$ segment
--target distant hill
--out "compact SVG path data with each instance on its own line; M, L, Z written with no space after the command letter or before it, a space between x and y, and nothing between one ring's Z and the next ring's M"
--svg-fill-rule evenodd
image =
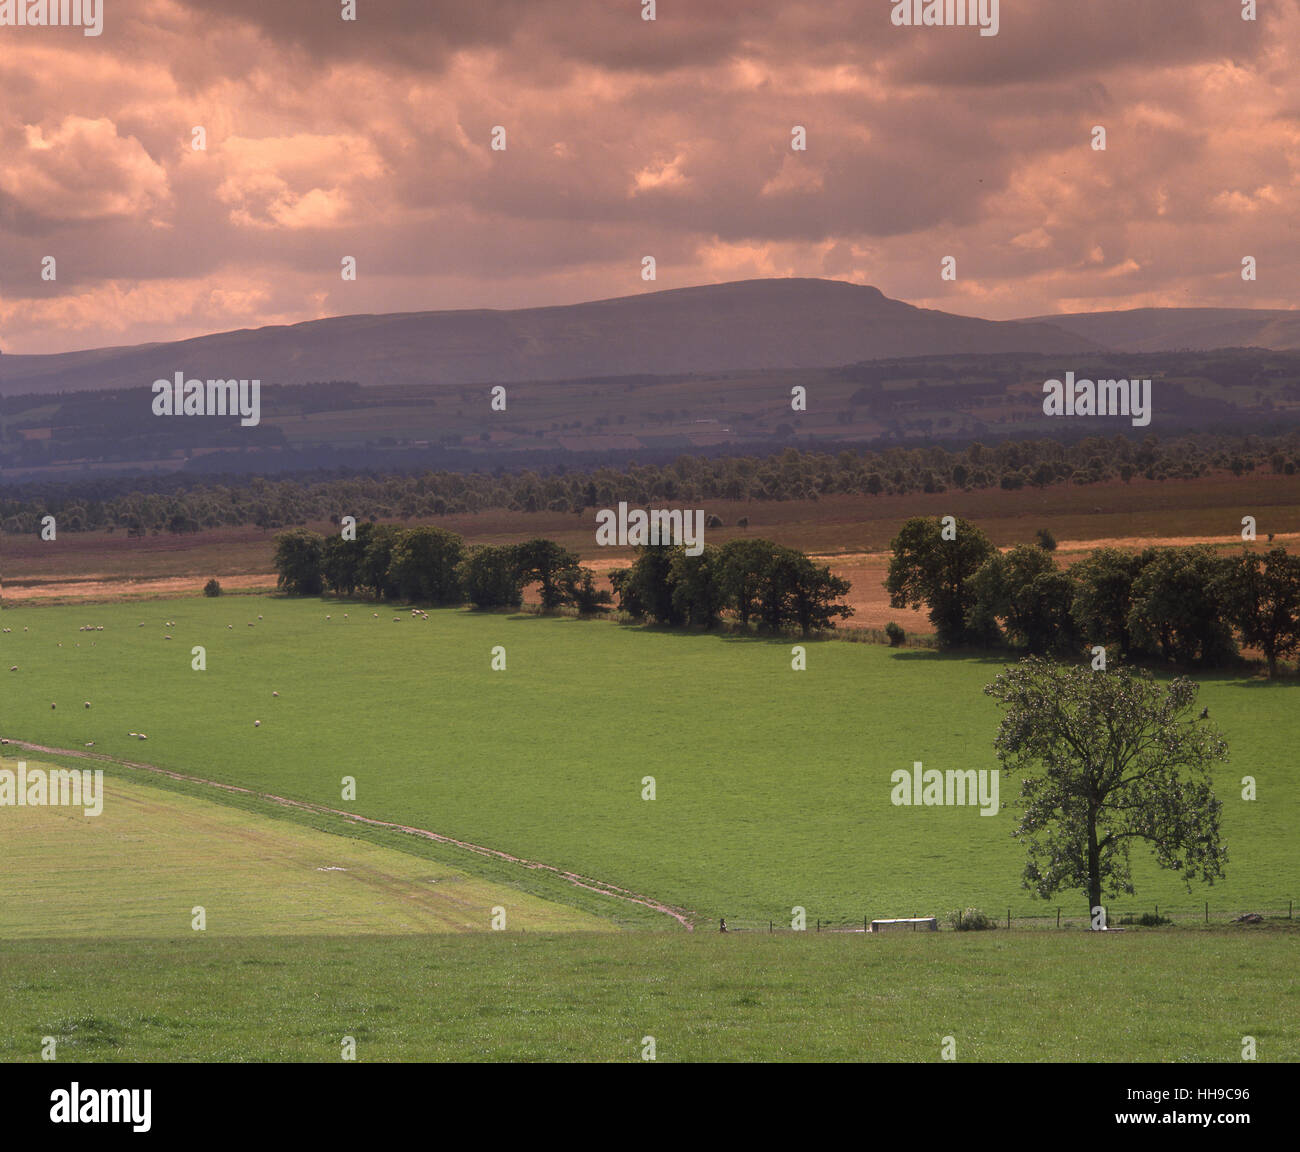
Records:
M246 377L283 385L346 379L366 385L462 385L639 375L820 368L877 359L954 354L1067 353L1099 350L1093 338L1045 321L990 321L919 308L886 297L876 288L820 279L766 279L654 292L584 304L517 310L469 310L336 317L293 325L237 330L183 341L35 356L0 355L0 395L140 387L182 371L193 377Z
M1300 350L1300 310L1270 310L1206 308L1149 308L1133 310L1052 315L1026 319L1024 323L1050 324L1116 351L1147 352L1176 351L1202 351L1222 348L1257 347L1278 351Z

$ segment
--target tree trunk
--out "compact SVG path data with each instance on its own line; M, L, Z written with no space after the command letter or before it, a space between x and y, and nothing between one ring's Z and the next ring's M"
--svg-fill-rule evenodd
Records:
M1088 817L1088 890L1090 923L1094 909L1101 905L1100 851L1097 839L1095 811L1090 810Z

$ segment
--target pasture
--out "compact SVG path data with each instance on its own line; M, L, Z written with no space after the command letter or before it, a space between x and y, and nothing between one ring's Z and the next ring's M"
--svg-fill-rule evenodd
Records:
M358 1061L640 1061L644 1037L654 1037L656 1061L939 1061L943 1036L954 1037L956 1061L1137 1061L1230 1063L1240 1084L1242 1035L1254 1036L1261 1064L1300 1060L1294 934L1245 929L1103 935L1084 932L896 935L758 935L703 933L525 934L233 938L207 933L147 941L23 940L0 950L0 1061L38 1061L43 1036L55 1036L60 1060L251 1060L338 1061L343 1036L354 1036Z
M791 642L688 634L565 619L433 611L426 620L394 607L243 596L210 600L6 609L0 639L0 735L54 748L84 749L255 791L435 832L598 879L675 906L704 921L720 916L787 923L796 904L813 919L846 924L877 916L943 914L955 907L1052 912L1021 889L1022 852L1013 838L1017 784L1003 778L1001 813L985 818L976 807L894 807L890 775L921 760L927 769L991 769L999 709L980 691L1002 665L1001 660L830 642L808 644L808 671L791 671ZM1300 803L1294 748L1300 729L1300 685L1221 677L1202 679L1200 699L1228 738L1232 760L1216 776L1230 857L1225 881L1187 893L1176 876L1156 870L1140 847L1133 855L1137 895L1119 906L1198 908L1208 898L1219 921L1231 910L1279 909L1298 892L1294 839ZM669 918L567 885L467 852L392 833L388 842L497 880L512 876L531 890L625 923L675 925ZM1054 903L1081 914L1083 895L1067 894ZM1240 780L1255 777L1258 799L1242 800ZM206 649L206 671L191 670L195 645ZM504 648L506 670L492 670L492 649ZM343 799L344 777L355 779L355 799ZM642 799L646 777L654 777L656 799Z
M192 911L197 905L208 913L204 931L215 937L405 934L487 930L493 906L507 907L509 927L525 931L608 930L609 924L587 913L539 898L415 855L114 776L104 781L103 812L89 819L80 810L54 806L7 808L1 813L5 866L0 888L0 940L58 936L173 939L192 930ZM0 768L14 769L16 760L5 758ZM47 766L28 758L28 771Z

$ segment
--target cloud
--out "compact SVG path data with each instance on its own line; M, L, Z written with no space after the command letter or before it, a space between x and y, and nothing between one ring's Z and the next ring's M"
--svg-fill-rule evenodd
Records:
M357 208L351 190L383 177L386 167L373 145L365 137L300 134L261 138L231 137L220 143L215 163L224 174L214 193L220 201L230 206L230 221L244 227L291 230L332 228L353 218Z
M0 172L0 195L7 197L17 214L45 222L83 222L135 217L151 211L168 200L168 175L134 136L120 137L115 123L107 117L92 119L70 114L51 130L37 124L24 125L22 144L8 147Z
M831 276L865 282L912 303L998 318L1050 313L1078 300L1293 307L1300 278L1300 232L1291 209L1300 188L1300 5L1291 0L1262 5L1258 23L1240 21L1237 4L1205 0L1002 5L998 37L955 28L893 28L885 0L732 0L658 4L658 20L644 21L634 0L361 1L355 23L318 0L143 0L108 8L103 38L24 35L21 52L0 52L0 337L7 351L53 351L349 312L546 305L750 276ZM1230 275L1246 253L1262 259L1258 282ZM40 260L59 256L59 282L40 282ZM340 256L357 256L359 280L340 282ZM1107 126L1107 152L1088 147L1092 125ZM658 281L639 280L642 256L656 256ZM958 280L940 281L939 260L956 256ZM791 152L793 126L807 128L807 151ZM507 150L490 149L494 126L507 128ZM194 125L207 131L206 152L189 147Z

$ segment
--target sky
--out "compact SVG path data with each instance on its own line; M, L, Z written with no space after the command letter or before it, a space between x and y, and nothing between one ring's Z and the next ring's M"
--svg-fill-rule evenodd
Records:
M1259 0L1257 20L1242 20L1243 0L1001 0L995 36L971 27L896 27L893 0L660 0L646 21L641 0L355 0L356 20L343 20L343 0L102 0L102 34L70 28L0 26L0 352L37 353L156 341L354 313L545 306L758 277L811 276L865 283L916 305L995 319L1142 306L1296 307L1300 273L1300 0ZM1257 279L1241 277L1244 257L1257 258ZM955 258L955 280L940 277L943 258ZM356 279L343 279L343 258L356 260ZM643 279L644 257L654 257L656 279Z

